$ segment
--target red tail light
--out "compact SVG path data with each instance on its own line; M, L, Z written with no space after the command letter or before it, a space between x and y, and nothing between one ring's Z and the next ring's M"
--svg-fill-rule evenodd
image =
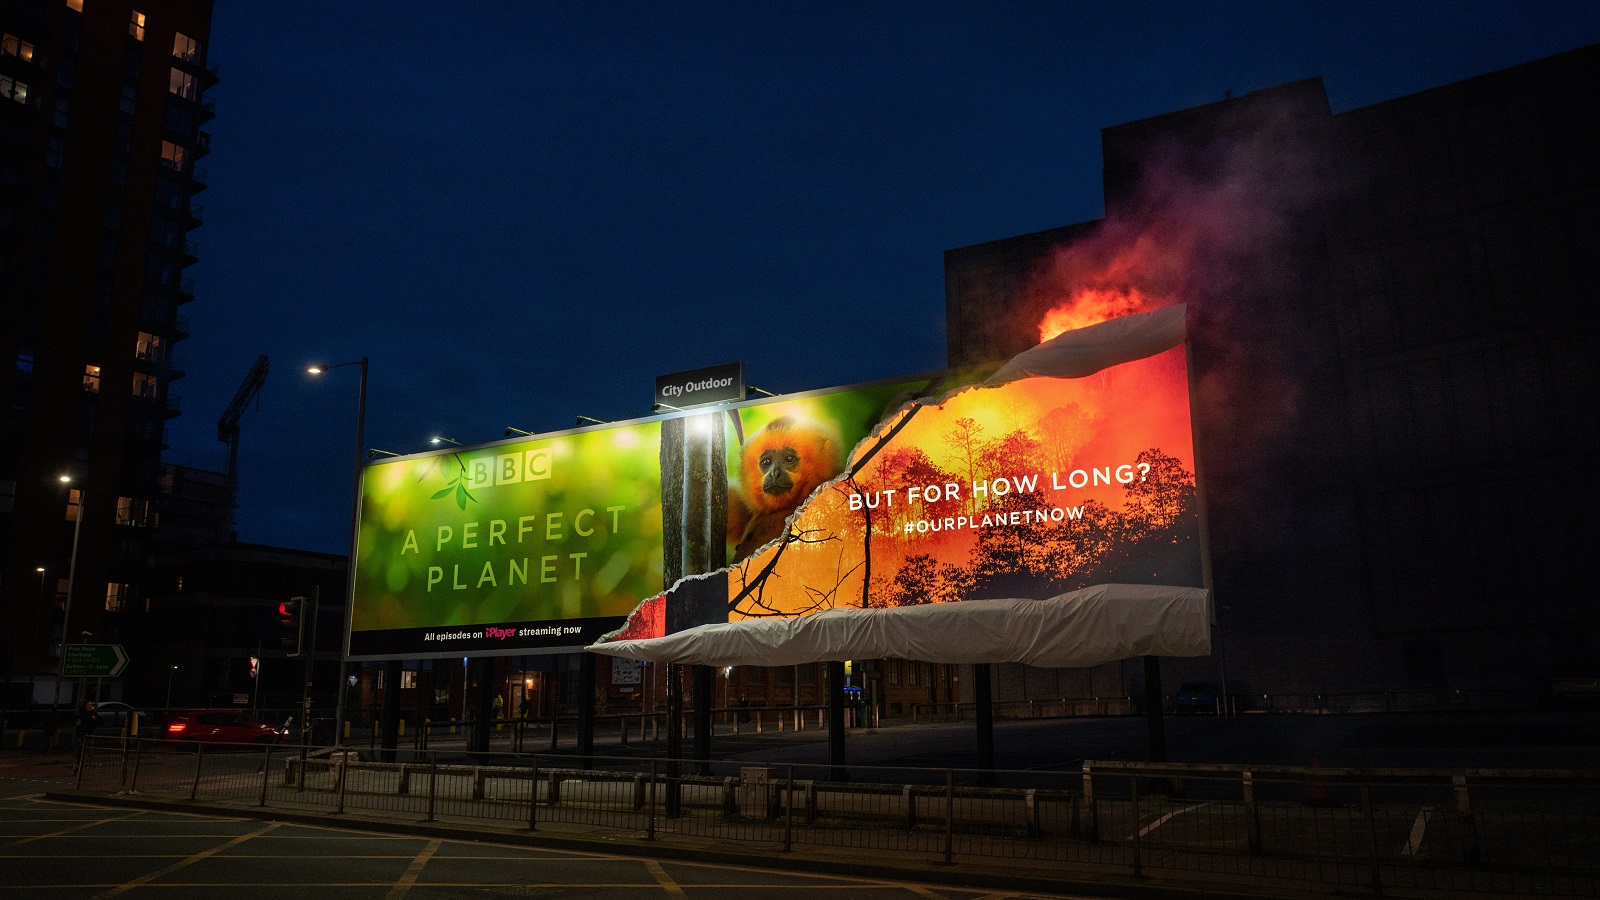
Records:
M178 733L184 731L186 727L186 723L173 723L168 726L169 733Z

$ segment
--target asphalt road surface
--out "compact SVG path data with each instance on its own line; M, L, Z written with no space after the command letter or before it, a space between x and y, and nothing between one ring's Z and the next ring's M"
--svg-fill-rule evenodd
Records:
M295 897L299 900L443 900L447 898L764 898L869 898L928 897L961 900L1062 897L1058 895L941 886L743 867L372 833L336 827L318 827L214 816L48 802L37 793L49 782L0 778L0 896L46 900L158 897L164 900L199 900Z

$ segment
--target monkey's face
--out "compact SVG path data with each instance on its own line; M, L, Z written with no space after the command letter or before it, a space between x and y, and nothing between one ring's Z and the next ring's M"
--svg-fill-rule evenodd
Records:
M780 446L763 450L758 459L758 467L761 474L761 491L771 497L782 497L795 489L795 474L801 465L801 454L791 446Z

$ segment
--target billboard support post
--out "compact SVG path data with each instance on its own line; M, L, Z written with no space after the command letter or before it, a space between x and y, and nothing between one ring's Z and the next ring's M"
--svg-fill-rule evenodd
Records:
M831 660L826 663L828 720L829 724L829 751L831 770L830 779L836 781L849 780L846 768L845 735L844 689L845 671L844 661Z
M402 678L403 664L401 660L390 660L385 663L384 671L384 696L381 714L381 721L383 758L385 762L395 762L398 744L398 725L400 717L400 693L399 689Z
M712 709L715 697L714 682L715 670L709 666L697 665L693 668L692 683L694 708L695 706L693 753L701 775L711 775L711 743L713 728Z
M667 757L666 818L678 818L681 814L681 803L680 760L682 756L682 722L683 716L682 665L673 663L666 666L667 716Z
M579 668L578 679L582 687L578 698L579 712L577 743L578 751L582 759L582 768L591 769L594 749L596 703L596 658L594 653L579 653Z

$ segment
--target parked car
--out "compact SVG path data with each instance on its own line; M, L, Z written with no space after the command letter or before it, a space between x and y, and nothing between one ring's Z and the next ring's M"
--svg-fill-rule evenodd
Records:
M164 730L165 737L170 740L222 744L257 744L282 742L288 738L284 730L262 722L235 710L214 709L184 712L173 716L167 723Z
M134 716L138 716L140 733L147 736L155 731L154 724L147 713L121 701L105 701L96 703L95 711L98 715L98 723L97 734L121 734L128 728Z

